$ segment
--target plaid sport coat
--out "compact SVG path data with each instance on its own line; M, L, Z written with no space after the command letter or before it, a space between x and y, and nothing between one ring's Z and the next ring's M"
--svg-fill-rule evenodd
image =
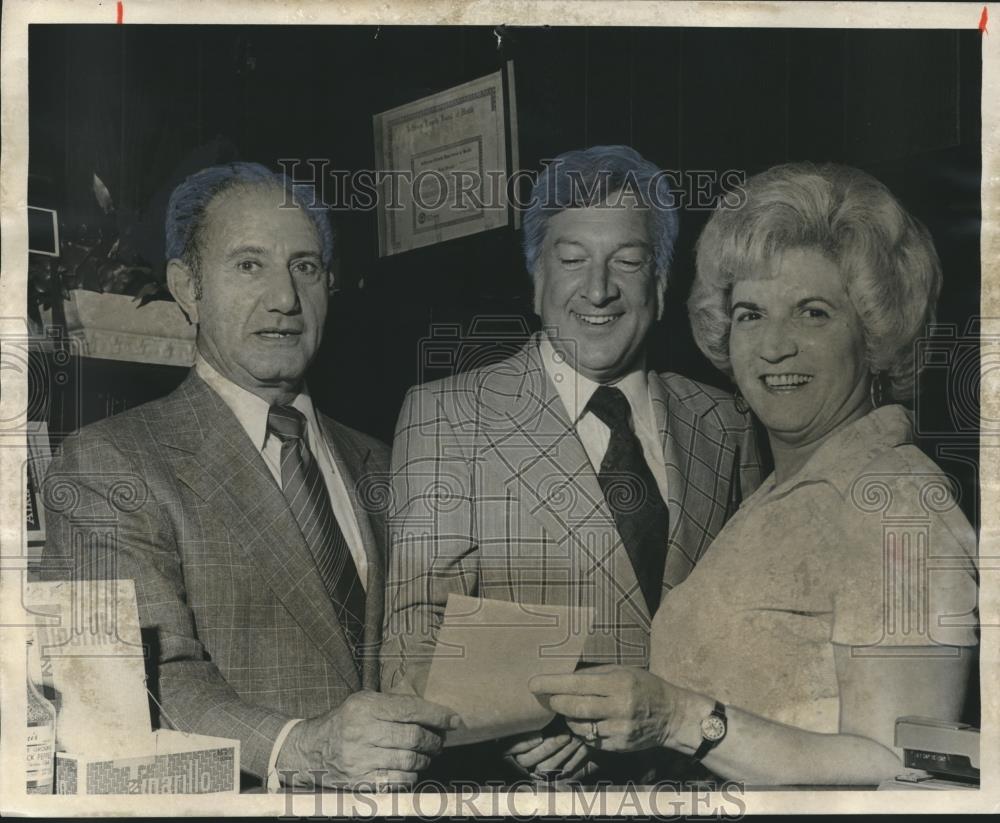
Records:
M407 679L418 690L430 656L449 592L515 602L591 606L595 612L582 657L587 662L647 666L651 616L589 458L541 361L537 334L517 354L501 362L411 389L404 400L393 447L390 543L382 656L382 686L388 691ZM648 379L656 425L662 439L669 488L664 593L683 581L744 497L761 483L761 469L751 419L735 410L731 395L675 374L649 372Z
M366 504L366 478L386 476L389 449L374 439L318 414L352 500L368 561L364 655L358 668L300 529L268 467L225 402L193 372L171 395L89 426L66 440L44 483L49 528L41 576L51 579L133 578L145 644L148 640L155 663L150 686L162 706L161 723L181 730L241 740L241 769L262 779L279 729L291 718L317 716L333 708L359 688L378 689L377 648L381 633L384 580L384 511ZM111 535L80 551L73 543L98 530L103 534Z

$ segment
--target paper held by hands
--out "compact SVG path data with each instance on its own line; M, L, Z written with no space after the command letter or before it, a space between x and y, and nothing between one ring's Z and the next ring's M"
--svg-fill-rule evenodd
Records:
M424 693L424 699L449 707L462 717L462 726L446 735L445 746L464 745L540 729L555 716L528 688L528 683L534 675L571 673L579 662L593 617L593 609L585 607L528 604L468 597L451 593L447 603Z

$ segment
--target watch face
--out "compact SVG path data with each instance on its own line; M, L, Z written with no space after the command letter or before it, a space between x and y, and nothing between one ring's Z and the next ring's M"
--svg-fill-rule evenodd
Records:
M701 725L702 734L705 739L711 741L717 741L722 739L726 732L726 725L723 719L713 715L702 720Z

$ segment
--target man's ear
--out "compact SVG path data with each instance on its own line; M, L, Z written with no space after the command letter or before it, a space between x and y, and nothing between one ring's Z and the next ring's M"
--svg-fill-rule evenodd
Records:
M195 324L199 323L198 312L198 300L195 274L189 266L181 260L176 258L169 261L166 268L167 284L170 292L187 317L189 323Z

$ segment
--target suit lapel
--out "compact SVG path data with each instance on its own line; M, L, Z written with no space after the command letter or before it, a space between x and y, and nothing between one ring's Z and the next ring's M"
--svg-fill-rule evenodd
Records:
M381 641L385 583L384 574L385 559L381 548L385 543L377 537L384 537L384 520L378 523L371 505L381 499L378 484L388 484L388 478L371 477L367 485L360 484L370 450L344 436L332 421L319 414L333 460L345 485L367 559L366 608L363 648L358 650L362 660L362 680L364 688L377 689L379 668L378 653ZM383 534L377 535L377 530L381 530Z
M718 489L717 484L728 477L728 472L718 470L725 465L725 452L733 450L722 432L709 429L703 416L715 403L707 394L683 402L669 393L661 376L651 371L648 378L655 419L662 443L668 484L668 509L669 515L668 544L663 587L664 594L685 579L711 540L707 527L714 521L715 510L721 500L724 507L728 488Z
M361 686L343 630L297 523L264 461L226 404L197 377L187 382L187 400L198 417L211 423L200 442L189 433L186 437L172 439L169 432L164 432L160 443L183 451L174 464L178 479L209 505L238 544L242 547L272 590L307 635L322 651L344 680L355 691Z
M684 419L687 426L694 427L698 423L683 404L671 404L668 395L658 374L650 371L647 376L655 421L663 449L667 479L668 495L667 503L669 516L668 537L668 546L677 542L681 525L681 502L679 490L683 488L684 479L691 457L685 446L677 442L676 438L671 437L671 415L679 419Z
M491 408L508 412L491 417L484 429L490 449L504 466L526 511L544 525L548 534L560 545L567 546L573 554L578 583L595 582L599 591L612 591L615 604L627 600L648 620L649 616L635 573L587 454L541 361L536 337L515 358L509 373L518 377L507 386L498 381L488 388L496 394L487 400Z

